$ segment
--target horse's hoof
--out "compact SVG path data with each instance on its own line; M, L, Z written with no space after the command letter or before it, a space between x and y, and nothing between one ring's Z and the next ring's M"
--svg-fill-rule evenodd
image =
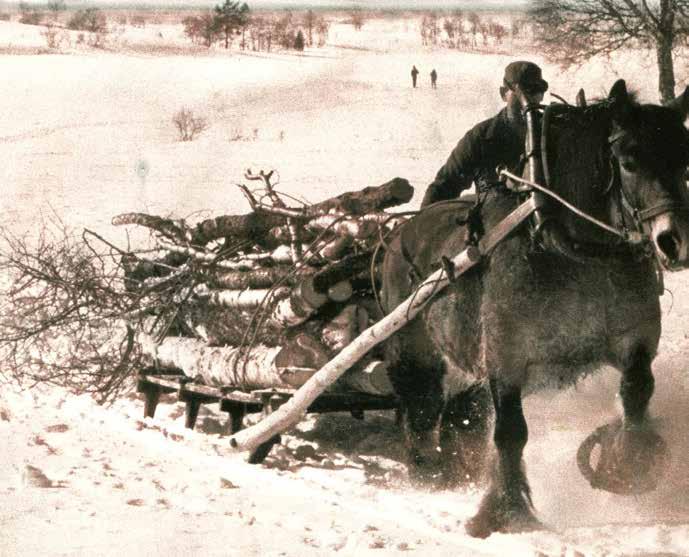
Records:
M624 495L644 493L655 489L666 468L668 452L665 442L658 434L651 430L625 430L621 422L617 421L598 428L582 443L577 454L577 459L580 470L593 488ZM591 462L592 453L597 446L600 446L600 455L594 467Z
M480 538L486 538L495 532L504 533L522 533L544 529L543 524L536 518L529 508L524 508L512 510L496 509L488 505L482 505L477 514L465 524L465 530L469 536Z
M483 517L476 515L465 524L465 530L468 535L477 538L485 539L491 535L496 530L494 526L487 522Z

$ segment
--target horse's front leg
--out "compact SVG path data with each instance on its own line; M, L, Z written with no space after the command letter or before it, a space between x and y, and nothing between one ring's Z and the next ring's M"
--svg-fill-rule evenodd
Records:
M655 488L659 475L662 473L666 448L664 441L654 430L648 417L648 406L654 391L654 379L651 368L652 359L647 348L639 347L626 354L622 361L622 375L619 394L622 400L624 415L622 422L614 422L597 430L598 442L601 446L601 454L595 471L591 470L588 475L592 486L619 493L638 493Z
M495 411L495 422L494 439L497 449L497 455L492 469L489 487L481 502L478 513L467 523L466 529L469 534L476 537L486 537L495 532L521 531L539 528L540 524L534 515L530 495L530 489L522 464L522 454L528 438L528 427L523 413L520 386L509 385L498 379L491 379L490 383Z

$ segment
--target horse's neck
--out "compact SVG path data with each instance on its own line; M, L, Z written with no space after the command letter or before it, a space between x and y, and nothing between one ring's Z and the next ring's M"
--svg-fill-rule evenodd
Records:
M555 192L581 211L607 224L617 225L620 217L615 196L615 168L610 157L607 141L608 133L606 127L598 125L595 130L586 130L584 126L577 130L570 130L568 137L564 138L558 148L557 168L549 185ZM557 218L563 225L570 238L576 242L608 244L614 239L609 234L564 207L560 207L557 212ZM577 137L582 128L589 134L583 137Z

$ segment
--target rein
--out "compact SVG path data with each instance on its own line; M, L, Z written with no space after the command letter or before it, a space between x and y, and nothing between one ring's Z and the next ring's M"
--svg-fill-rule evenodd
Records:
M569 210L578 216L588 221L602 229L619 237L624 241L635 246L640 246L648 241L647 236L641 232L615 228L584 212L544 186L525 179L506 170L502 169L499 174L513 181L537 190L552 198ZM631 214L635 215L633 208ZM662 212L669 210L665 208ZM651 215L652 216L660 213L656 213Z

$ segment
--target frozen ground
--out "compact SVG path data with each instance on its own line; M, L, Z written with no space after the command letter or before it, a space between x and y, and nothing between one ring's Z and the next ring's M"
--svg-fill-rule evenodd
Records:
M280 555L295 557L314 555L505 555L592 556L689 555L688 393L686 324L689 311L689 274L668 276L662 349L656 361L657 389L652 408L673 455L666 483L653 494L628 499L591 490L575 468L575 449L591 430L617 415L615 373L606 372L565 393L540 395L527 401L530 436L526 459L537 509L549 530L523 535L496 535L482 542L465 536L462 525L475 512L479 492L422 492L410 486L405 477L400 439L391 414L372 414L362 423L342 414L311 417L272 452L264 466L252 466L228 452L223 419L212 407L202 410L198 432L183 430L183 406L166 399L154 419L143 420L143 402L134 394L106 409L58 389L38 388L20 394L5 386L0 392L0 495L0 555ZM424 188L464 131L499 108L497 89L508 56L426 50L419 46L413 21L372 22L359 35L343 24L331 30L332 45L303 55L215 53L209 56L149 56L118 51L75 51L62 55L0 55L0 145L2 149L0 219L17 231L35 229L41 216L57 215L76 230L87 225L115 241L125 241L124 231L108 224L115 213L141 210L184 217L249 211L234 184L242 181L243 169L278 169L281 191L311 201L403 176L417 188L411 207L419 204ZM580 86L591 96L603 96L617 77L625 77L645 100L655 100L655 72L635 53L606 64L597 61L569 74L543 63L552 91L572 101ZM178 142L170 118L183 105L207 117L212 126L192 143ZM36 29L0 21L0 45L41 45ZM421 70L421 87L412 90L408 73L413 63ZM430 89L428 73L434 66L440 75L438 90Z

